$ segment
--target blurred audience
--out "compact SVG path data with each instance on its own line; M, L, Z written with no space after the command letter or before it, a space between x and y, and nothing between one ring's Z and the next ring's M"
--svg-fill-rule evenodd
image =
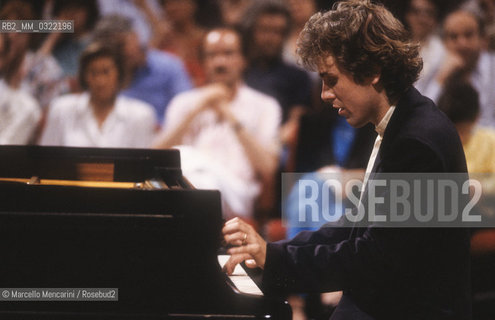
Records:
M103 17L117 15L123 16L129 19L132 23L134 30L138 36L139 41L143 45L148 45L152 38L152 32L153 34L151 23L146 13L142 11L143 2L154 13L160 12L160 8L158 0L98 0L98 4L101 16Z
M474 14L461 10L448 14L443 25L443 39L447 52L442 64L436 75L428 85L424 94L436 101L437 101L447 81L467 81L473 85L478 91L480 98L481 116L479 121L481 125L491 126L495 126L495 55L494 55L483 50L483 42L484 32L481 24Z
M485 30L487 42L487 49L490 51L495 51L495 0L468 0L463 7L465 9L474 13L479 17L480 17L485 27Z
M434 0L410 0L405 14L405 19L406 25L410 31L413 39L420 43L420 54L423 60L423 69L418 80L414 86L422 93L427 92L427 86L431 83L438 71L438 69L441 65L445 56L446 51L440 36L438 28L439 16L439 8Z
M154 147L166 149L180 144L182 168L184 174L196 187L221 190L225 217L241 216L252 219L254 202L260 191L260 185L271 179L277 166L278 152L278 130L280 122L280 107L274 99L244 85L242 75L246 62L242 49L242 41L240 36L234 29L222 28L210 31L205 38L202 49L203 64L208 80L208 85L178 95L171 103L167 111L164 130Z
M75 33L51 33L50 37L56 37L56 42L53 51L53 55L63 70L65 75L75 78L77 74L78 68L79 57L84 49L90 43L91 32L98 18L99 13L96 0L72 0L68 1L60 0L56 0L53 9L53 18L63 20L73 20Z
M80 57L79 78L81 87L86 91L82 93L65 95L55 100L50 106L45 127L40 142L43 145L91 147L115 147L144 148L149 147L154 137L156 121L152 106L134 99L118 95L124 80L124 68L121 57L112 49L98 43L93 43L87 47Z
M278 217L280 210L280 170L291 170L290 166L295 144L300 116L310 108L312 100L312 83L307 72L284 61L282 55L284 46L291 28L291 20L290 13L282 1L272 0L255 1L247 10L241 25L244 39L244 45L248 62L244 77L247 85L276 99L282 108L282 126L280 132L280 137L283 147L276 176L273 180L274 185L266 186L262 193L257 210L257 216L262 220L271 217Z
M27 144L31 142L41 116L41 112L38 104L33 97L26 92L19 88L22 69L22 65L26 51L26 47L15 45L13 40L17 34L12 34L0 33L0 144Z
M284 0L288 5L292 20L291 28L286 42L285 43L283 51L283 56L285 61L292 64L297 65L297 54L296 56L297 41L299 34L302 30L304 26L311 16L316 12L318 8L316 0Z
M262 0L215 0L219 6L223 24L227 26L234 26L234 27L238 26L242 23L246 11L254 2L259 1L264 1Z
M176 55L180 57L193 81L195 86L201 86L205 81L205 76L199 60L199 51L205 31L197 22L198 0L162 0L163 8L163 15L167 19L159 19L153 11L147 5L147 1L139 1L141 7L148 17L153 29L154 34L151 44L154 47Z
M173 97L177 94L191 88L191 83L182 63L180 60L172 55L149 48L141 44L136 33L133 28L131 19L121 16L116 15L105 17L97 24L94 35L94 40L109 44L119 50L123 53L125 71L126 78L124 82L124 89L122 93L127 96L141 100L150 104L154 107L158 121L164 119L165 109Z
M46 107L52 99L67 91L68 85L64 77L63 71L57 62L51 54L54 43L51 39L59 36L55 33L50 34L41 47L36 48L36 44L37 36L41 34L24 33L8 34L10 45L12 49L9 54L16 55L21 51L23 60L19 67L17 81L15 86L19 86L34 97L42 108ZM18 0L10 0L5 3L0 12L0 20L30 20L38 18L35 14L35 9L32 3Z
M248 60L248 64L245 74L245 80L248 85L273 97L279 102L282 108L284 124L290 118L290 114L298 109L307 109L311 104L311 82L307 73L283 61L282 56L283 49L291 28L291 19L289 11L280 1L272 0L258 1L247 10L243 25L244 39Z

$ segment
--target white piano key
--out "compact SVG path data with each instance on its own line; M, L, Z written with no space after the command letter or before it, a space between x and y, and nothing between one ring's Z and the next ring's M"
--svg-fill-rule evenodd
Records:
M229 277L239 291L243 293L257 295L262 296L263 294L262 292L253 280L248 276L246 272L241 265L237 265L234 270L233 274L229 276ZM219 263L222 268L230 257L229 255L218 255L218 259Z

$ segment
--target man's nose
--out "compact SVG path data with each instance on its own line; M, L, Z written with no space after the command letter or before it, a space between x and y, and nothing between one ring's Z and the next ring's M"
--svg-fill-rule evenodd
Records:
M323 84L321 94L321 99L325 102L333 102L333 101L336 97L334 92L333 89Z

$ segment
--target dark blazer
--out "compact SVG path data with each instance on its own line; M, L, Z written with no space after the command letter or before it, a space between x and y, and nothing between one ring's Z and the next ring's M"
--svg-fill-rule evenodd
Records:
M468 229L440 228L382 228L372 226L365 228L332 228L326 227L314 232L303 232L291 240L268 244L262 287L266 294L286 294L292 292L319 292L343 290L344 294L331 319L470 319L469 233ZM429 100L412 87L401 97L386 129L373 171L389 173L402 172L450 172L467 173L463 149L455 128L443 113Z

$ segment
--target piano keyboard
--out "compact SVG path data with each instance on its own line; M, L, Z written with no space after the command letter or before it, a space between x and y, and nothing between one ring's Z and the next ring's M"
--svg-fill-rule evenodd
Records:
M234 270L233 274L229 276L230 279L236 287L241 293L263 296L262 292L256 284L248 275L241 265L237 265ZM230 257L229 255L218 255L218 259L219 263L222 268Z

